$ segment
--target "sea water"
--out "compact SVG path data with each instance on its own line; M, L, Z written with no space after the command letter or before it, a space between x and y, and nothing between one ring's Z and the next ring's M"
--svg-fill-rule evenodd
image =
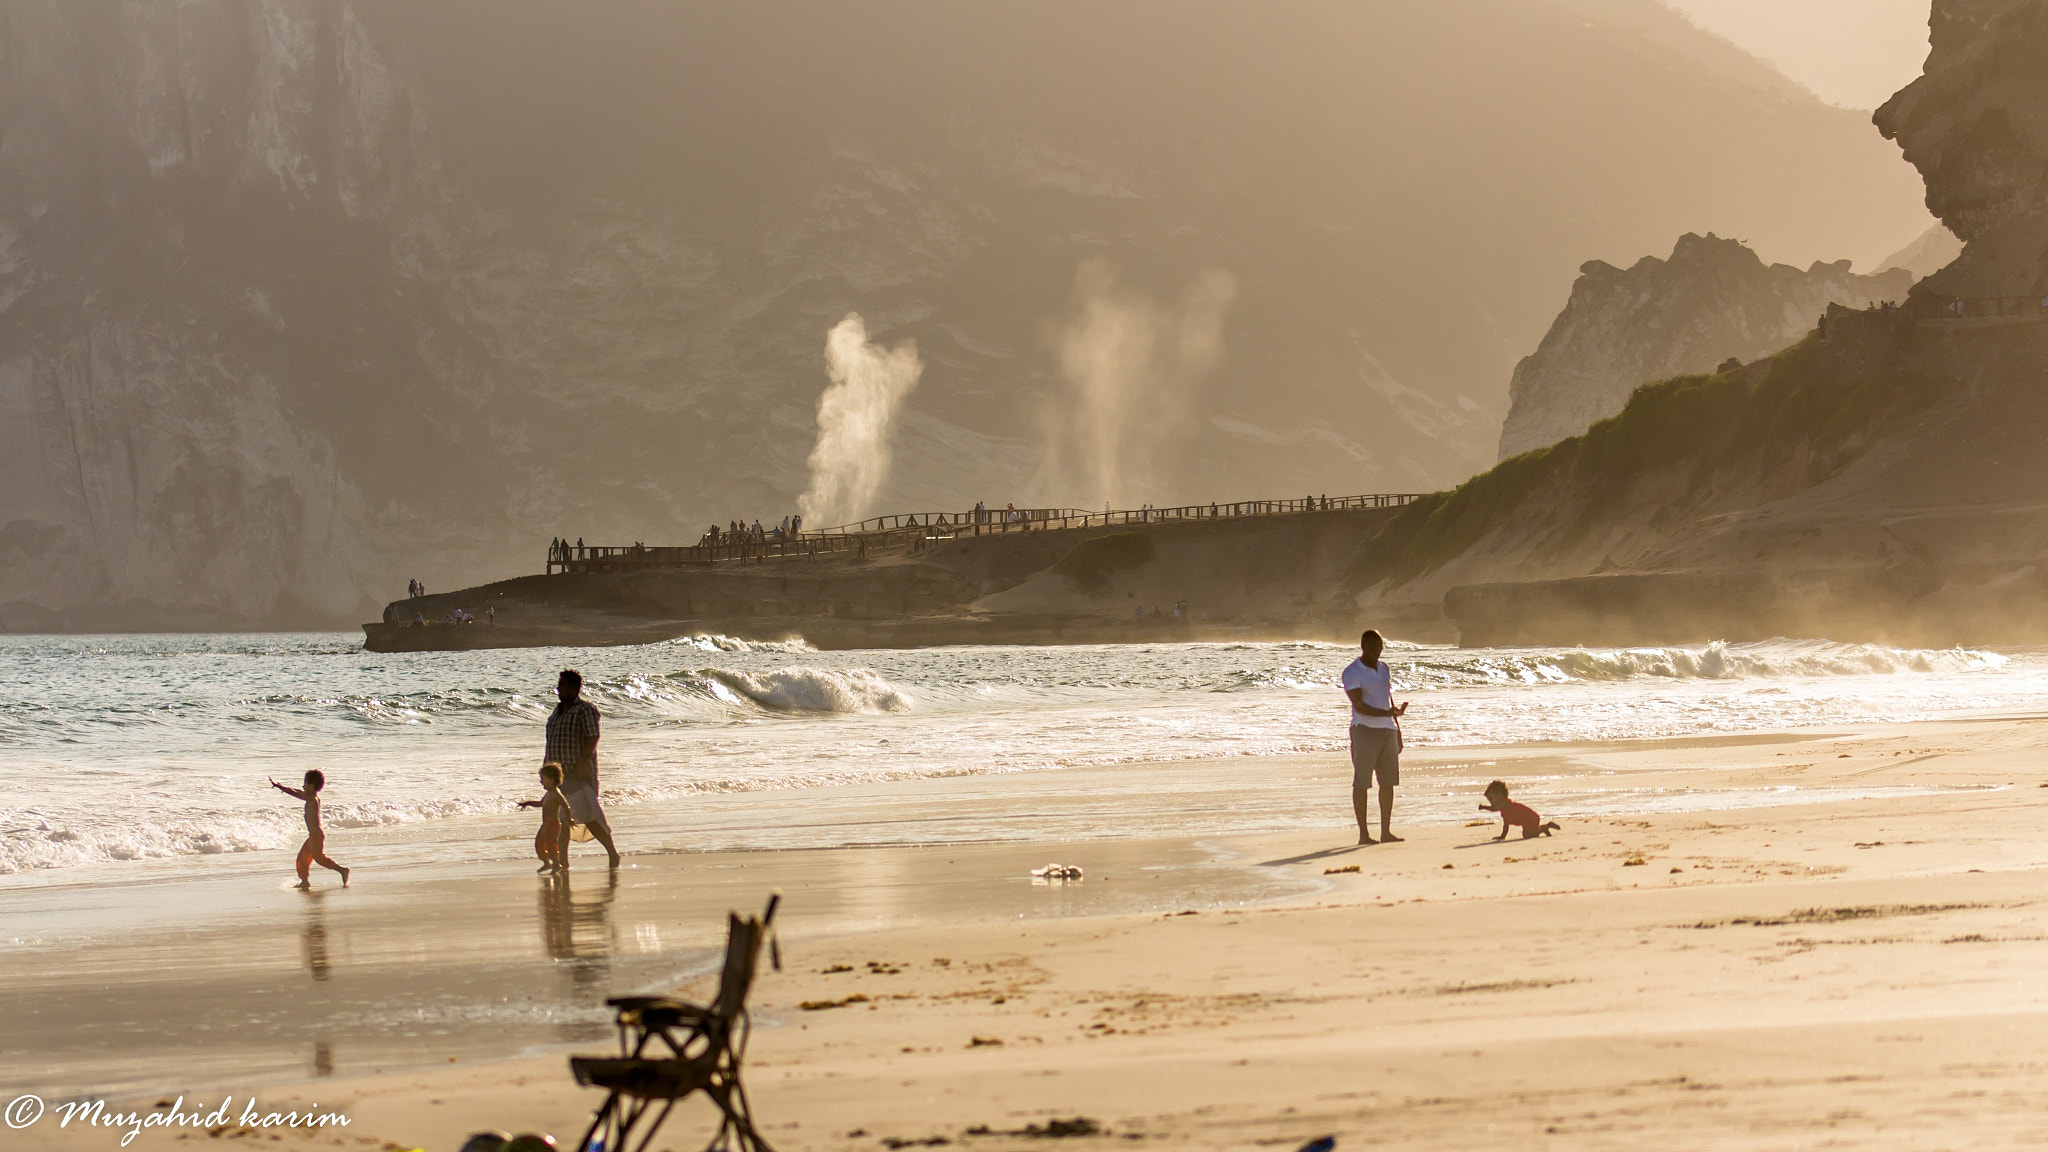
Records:
M346 634L0 637L0 874L33 874L162 858L189 859L295 846L302 833L296 804L268 789L267 776L295 785L309 767L328 775L327 825L334 831L410 824L459 842L467 821L509 813L516 798L531 797L557 670L575 666L604 717L600 760L607 806L620 814L718 792L765 824L835 786L921 778L989 784L988 776L1221 756L1251 758L1342 749L1347 715L1337 676L1356 650L1317 643L1202 643L819 652L799 641L762 645L709 635L634 647L377 654ZM1400 696L1414 701L1405 728L1411 747L1457 747L1653 738L2031 711L2048 688L2048 651L1905 650L1816 641L1638 649L1470 649L1394 644L1387 655ZM833 846L832 821L809 819L805 845Z

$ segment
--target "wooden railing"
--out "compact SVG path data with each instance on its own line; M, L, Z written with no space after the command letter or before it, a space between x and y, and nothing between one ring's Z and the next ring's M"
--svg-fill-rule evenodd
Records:
M797 560L849 555L860 557L903 549L916 550L936 541L992 535L1400 507L1419 499L1415 494L1378 494L1358 496L1246 501L1098 512L1075 509L992 509L954 513L919 513L877 517L852 525L782 537L770 532L764 540L740 539L685 546L566 546L549 549L547 573L620 572L651 568L704 565L736 561Z

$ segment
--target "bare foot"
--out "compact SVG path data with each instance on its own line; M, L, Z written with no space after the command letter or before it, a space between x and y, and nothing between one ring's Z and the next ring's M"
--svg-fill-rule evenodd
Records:
M347 887L349 883L350 873L350 869L346 867L341 867L340 872L343 887Z
M1370 846L1375 845L1379 842L1367 835L1361 835L1357 845L1362 846Z
M299 890L311 890L310 880L302 880L293 887Z
M1390 832L1383 831L1379 841L1382 843L1393 843L1404 842L1404 838L1399 837L1394 835Z
M545 873L554 870L555 865L551 863L543 863L536 869L537 873Z
M621 865L621 856L614 854L609 857L608 867L613 870L617 870Z

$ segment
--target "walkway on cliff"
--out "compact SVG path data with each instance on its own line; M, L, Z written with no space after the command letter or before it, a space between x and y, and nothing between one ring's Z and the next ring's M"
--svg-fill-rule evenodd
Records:
M805 560L838 555L859 557L922 547L933 541L1021 532L1040 532L1400 507L1420 498L1415 494L1373 494L1347 497L1314 496L1285 500L1262 500L1097 512L1071 508L991 509L887 515L837 527L780 537L771 532L767 539L686 546L562 545L548 549L547 574L613 572L751 561L758 563Z

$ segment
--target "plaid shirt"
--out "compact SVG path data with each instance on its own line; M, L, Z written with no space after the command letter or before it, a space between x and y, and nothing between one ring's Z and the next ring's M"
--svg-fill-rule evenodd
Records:
M592 778L591 765L584 760L584 744L599 737L600 720L598 711L588 701L578 700L575 704L557 706L546 721L546 760L560 764L563 768L565 788L573 782L586 783Z

